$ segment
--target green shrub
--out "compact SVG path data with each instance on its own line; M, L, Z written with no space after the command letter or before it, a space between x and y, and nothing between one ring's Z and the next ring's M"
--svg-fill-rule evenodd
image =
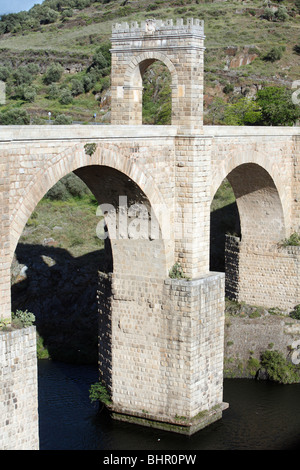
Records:
M66 187L63 183L61 179L46 193L45 197L51 200L59 200L63 201L69 199L70 195Z
M61 17L62 15L62 19L68 18L72 17L74 12L73 11L71 8L69 9L67 9L63 11Z
M284 384L299 382L299 377L295 369L291 363L287 362L282 353L278 351L270 351L268 350L261 354L261 365L266 371L270 380Z
M14 70L11 77L15 87L16 86L17 86L25 84L31 84L34 78L34 76L27 67L19 67L18 69Z
M60 93L60 89L59 87L56 83L52 83L49 88L48 97L49 99L54 100L59 98Z
M53 123L55 125L68 125L72 124L72 118L69 116L64 115L66 114L61 114L57 115Z
M173 279L182 279L186 278L186 277L180 264L181 263L175 263L171 269L170 269L169 273L169 277Z
M88 188L82 180L73 173L70 173L63 178L63 182L71 197L82 197L85 195L90 193L89 189Z
M275 17L275 15L272 9L268 8L265 8L265 9L262 16L263 18L268 20L269 21L273 21Z
M281 5L275 13L275 18L280 21L285 21L287 20L289 15L288 14L286 8L286 7Z
M16 326L20 326L25 327L31 326L34 323L35 319L35 315L27 310L24 311L20 310L16 310L16 313L12 312L12 324Z
M88 143L90 144L85 144L84 149L85 147L85 153L90 156L94 154L96 150L96 144L94 143Z
M44 341L42 337L37 334L37 359L49 359L50 357L49 352L44 344Z
M94 86L96 82L96 77L92 74L88 74L84 76L83 79L82 83L83 83L84 90L86 93L90 91Z
M1 330L3 331L7 331L11 329L11 323L10 319L1 319L0 317L0 332Z
M290 90L284 87L268 86L258 91L256 95L256 101L261 110L261 119L258 123L258 125L278 126L293 125L300 118L300 107L292 102L292 94Z
M28 113L24 110L18 108L10 110L0 113L0 124L3 125L26 125L30 124L30 117Z
M75 78L71 80L71 92L73 96L77 96L85 92L85 90L84 85L82 80Z
M53 200L67 200L72 197L76 197L80 198L87 194L91 194L88 188L82 180L73 173L70 173L57 182L46 194L46 198Z
M109 89L110 85L110 76L108 75L109 76L105 76L99 79L99 91L102 92Z
M296 45L293 47L294 52L296 52L299 56L300 54L300 44Z
M89 67L88 71L96 72L98 74L102 75L104 70L108 67L108 62L104 54L103 53L101 48L98 48L95 53L93 57L91 66Z
M59 13L56 11L48 7L44 7L41 11L39 19L40 20L40 24L48 24L53 23L57 21L59 17Z
M255 310L250 313L249 318L257 318L261 317L261 314L260 309L256 308Z
M99 383L92 384L90 388L89 399L90 397L91 402L99 401L102 403L107 405L111 403L111 400L108 392L105 386L98 382Z
M28 63L26 67L29 73L33 74L31 75L36 75L40 72L40 68L38 64L32 63Z
M225 85L223 89L223 91L225 94L229 94L229 93L233 92L234 88L235 87L231 84L229 83Z
M274 47L262 58L266 61L274 62L280 60L282 57L285 47L283 46L276 46Z
M59 102L63 105L67 105L72 103L73 101L73 97L71 91L67 88L63 88L60 93Z
M48 85L49 85L54 82L58 82L60 79L63 73L63 68L59 63L55 63L48 67L44 76L44 83Z
M229 103L225 108L224 113L224 122L228 125L254 125L261 119L261 115L260 106L254 100L246 98L240 98L237 102L233 103Z
M281 244L281 245L286 247L289 246L299 246L300 244L300 236L298 233L294 232L290 237L283 240Z
M290 312L289 316L294 319L299 320L300 320L300 304L298 304L298 305L294 307L294 309Z
M251 376L255 376L260 367L260 362L258 359L251 357L250 357L247 363L247 368Z
M11 67L1 66L0 67L0 80L6 82L8 78L9 78L12 73L12 71Z
M26 101L30 102L34 102L37 92L35 87L34 86L30 86L22 85L18 87L16 87L14 97Z
M280 5L277 11L273 11L272 9L267 7L264 11L262 17L268 20L269 21L282 21L282 22L287 20L289 15L288 15L286 7Z

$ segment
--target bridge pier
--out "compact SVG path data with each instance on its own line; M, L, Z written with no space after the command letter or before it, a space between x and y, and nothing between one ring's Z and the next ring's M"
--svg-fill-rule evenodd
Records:
M108 406L114 419L190 435L221 417L223 409L227 407L223 402L223 352L224 330L224 275L219 273L211 273L195 280L167 279L161 282L151 282L135 279L136 294L132 295L131 282L127 279L116 278L112 283L111 311L104 307L100 316L100 337L111 337L109 348L101 346L99 367L102 381L110 392L111 402ZM142 285L147 294L139 294L139 289ZM111 329L106 327L111 320Z

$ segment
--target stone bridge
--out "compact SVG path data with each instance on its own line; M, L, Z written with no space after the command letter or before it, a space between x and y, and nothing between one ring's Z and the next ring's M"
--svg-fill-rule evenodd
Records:
M299 127L247 127L203 126L203 69L204 37L203 22L191 19L187 21L147 21L141 24L117 24L112 29L112 109L111 126L18 126L0 127L0 293L0 319L9 321L11 312L10 285L10 269L16 246L28 219L38 203L52 186L71 171L85 182L97 199L105 221L101 232L112 257L111 271L99 280L99 363L100 379L110 393L113 418L190 434L220 418L227 405L223 403L223 360L225 276L228 296L254 304L290 309L300 302L299 282L300 254L297 247L282 247L279 242L300 230L300 158ZM4 449L38 449L37 389L34 328L0 333L1 380L1 398L0 447ZM224 177L232 184L240 216L241 237L228 237L226 274L210 271L210 204ZM142 74L155 59L163 62L169 69L172 79L172 124L168 126L142 126ZM180 265L184 276L176 280L169 276L170 269Z

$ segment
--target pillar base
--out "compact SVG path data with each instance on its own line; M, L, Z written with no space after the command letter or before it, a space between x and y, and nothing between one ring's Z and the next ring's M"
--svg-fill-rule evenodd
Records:
M164 418L153 416L146 412L142 412L134 414L126 411L116 410L110 407L111 417L114 419L120 421L139 425L176 433L190 436L192 435L216 421L222 418L223 411L229 407L228 403L223 402L209 410L206 410L198 414L193 418L187 418L179 416L173 419L165 417Z

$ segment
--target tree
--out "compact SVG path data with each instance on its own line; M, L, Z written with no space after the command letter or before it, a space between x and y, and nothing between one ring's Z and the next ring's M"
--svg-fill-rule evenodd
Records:
M28 67L20 67L14 71L11 76L15 86L17 86L25 84L31 84L34 78L33 74L26 68Z
M0 113L0 125L26 125L30 124L30 118L27 112L24 110L17 108L18 109L14 109Z
M285 49L285 47L283 46L279 46L277 47L273 47L263 58L264 60L274 62L281 59L282 56Z
M110 59L109 46L110 42L105 42L107 43L104 43L98 48L93 56L92 63L87 70L87 72L91 72L95 74L99 77L100 76L102 76L107 73L107 70L110 65L111 57Z
M37 92L36 93L36 88L33 86L23 85L21 85L15 88L14 97L17 98L30 102L34 102Z
M60 95L59 102L64 105L67 105L72 103L73 101L73 97L71 91L67 88L63 88Z
M300 107L292 102L291 91L283 87L270 86L262 89L257 92L256 101L261 110L261 118L259 122L260 125L282 126L287 125L293 125L300 117Z
M276 19L280 21L286 21L288 19L289 15L288 15L286 7L280 5L276 13L275 14Z
M58 82L60 79L62 75L64 69L63 68L59 63L55 63L53 64L47 68L44 78L44 82L48 85L54 82Z
M300 43L296 45L293 47L294 52L296 52L299 56L300 54Z
M54 120L54 125L68 125L72 124L72 118L63 114L59 114L58 116L57 114L55 121Z
M79 79L75 78L71 80L71 91L73 96L77 96L85 92L83 81Z
M208 113L207 116L209 122L213 125L217 124L215 123L220 123L224 118L224 113L226 105L225 101L221 98L220 97L216 97L213 101L209 107Z
M48 97L50 100L54 100L59 98L60 93L60 89L58 85L56 83L52 83L49 87Z
M241 98L235 103L231 103L226 106L224 114L224 120L227 125L252 125L257 124L261 117L261 112L259 104L253 100L248 98Z
M0 80L6 82L8 78L9 78L12 73L12 71L11 67L4 66L0 66Z
M92 74L88 74L83 77L83 82L84 90L86 93L90 91L94 86L96 82L96 77Z
M24 100L30 102L34 102L37 92L35 87L33 86L26 86L24 87L23 96Z

